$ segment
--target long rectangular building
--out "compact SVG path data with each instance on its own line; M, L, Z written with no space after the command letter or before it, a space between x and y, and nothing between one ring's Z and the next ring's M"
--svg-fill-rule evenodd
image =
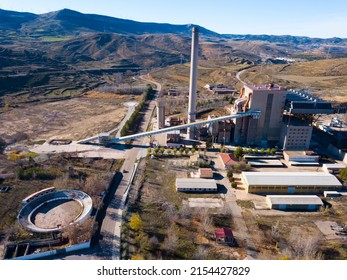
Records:
M300 193L322 193L326 190L338 190L343 186L336 177L330 174L323 172L242 172L241 177L242 181L244 184L247 192L252 193L285 193L289 194Z
M177 178L176 181L176 191L185 192L216 192L217 190L217 185L215 180L214 179L210 179L190 178Z
M323 203L322 201L318 196L314 195L267 195L266 197L267 205L268 203L270 209L285 210L291 210L310 211L314 211L319 210L322 205L323 207Z

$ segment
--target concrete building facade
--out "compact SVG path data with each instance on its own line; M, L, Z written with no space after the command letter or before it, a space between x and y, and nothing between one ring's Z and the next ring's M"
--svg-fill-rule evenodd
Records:
M250 110L260 110L262 113L259 119L254 119L249 117L237 119L235 121L234 143L245 143L251 145L259 145L264 146L273 144L277 144L280 140L280 136L282 127L282 121L283 111L285 103L287 90L286 89L272 84L267 85L245 85L241 91L239 100L235 102L235 110L238 112L244 112Z
M309 148L313 130L312 126L299 120L295 118L285 117L281 133L281 139L280 143L284 150L308 150Z

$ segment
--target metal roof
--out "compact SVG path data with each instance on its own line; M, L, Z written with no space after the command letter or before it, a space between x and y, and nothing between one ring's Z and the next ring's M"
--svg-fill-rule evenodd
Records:
M217 185L215 180L213 179L209 179L191 178L177 178L176 181L176 187L179 188L188 188L197 189L195 188L204 189L216 189L217 191Z
M271 203L273 205L285 204L290 205L323 205L322 201L318 196L314 195L267 195L266 197Z
M233 233L232 233L231 229L227 228L219 228L215 230L215 234L216 238L222 238L229 237L233 237Z
M335 163L331 164L330 164L326 163L328 164L323 164L323 169L324 167L329 169L331 168L338 169L342 169L346 168L346 165L342 164Z
M250 185L278 186L341 186L341 184L336 177L330 174L323 172L242 172L242 176L247 184Z

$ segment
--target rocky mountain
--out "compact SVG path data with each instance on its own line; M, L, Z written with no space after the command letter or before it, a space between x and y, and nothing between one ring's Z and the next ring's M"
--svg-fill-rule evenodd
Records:
M8 76L59 71L71 71L124 68L140 69L166 66L189 61L192 24L178 25L159 23L147 23L92 14L85 14L66 9L39 15L2 10L0 8L0 77L4 78L4 85ZM262 62L284 63L276 57L284 57L304 59L319 59L326 58L347 57L347 39L334 38L326 39L292 36L254 35L225 35L217 33L200 26L201 41L199 49L199 58L208 64L210 60L217 60L233 64L254 64Z
M106 16L80 13L76 11L65 9L53 12L38 15L27 13L21 13L3 10L0 9L0 30L5 31L14 31L19 34L23 35L40 36L58 36L79 35L83 33L89 32L97 33L101 32L123 34L129 34L133 35L137 34L172 34L189 35L191 32L191 24L181 25L177 25L162 23L154 23L140 22ZM199 26L201 35L212 36L220 36L219 34Z

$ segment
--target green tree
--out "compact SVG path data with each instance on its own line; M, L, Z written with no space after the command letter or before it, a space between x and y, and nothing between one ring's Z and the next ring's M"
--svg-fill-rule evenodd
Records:
M276 154L277 150L274 148L271 149L271 154L274 155Z
M183 147L182 146L179 150L181 157L184 151Z
M170 155L171 155L172 151L173 150L169 148L167 151L167 154Z
M210 137L209 136L206 140L206 149L210 149L212 146L212 138Z
M254 156L255 155L259 154L258 153L258 149L257 148L253 149Z
M147 154L150 155L152 153L152 149L149 147L147 150Z
M174 155L176 156L177 152L177 148L174 148L173 151Z
M267 148L266 153L268 155L272 154L271 153L271 149L269 148Z
M159 151L159 147L155 147L154 149L154 153L157 154Z
M193 147L191 150L192 156L196 151L196 149Z
M165 150L164 146L163 148L162 146L160 149L161 154L164 154Z
M187 147L184 152L185 152L186 155L188 155L190 151Z
M341 171L340 169L339 175L342 180L347 180L347 167L343 169Z
M237 183L236 182L232 182L231 184L232 188L236 188L235 189L237 188Z
M227 177L230 178L228 179L233 178L233 172L230 168L227 172Z
M137 213L135 213L131 215L129 223L130 228L135 231L140 231L138 230L142 229L143 222L139 214Z
M243 151L242 146L241 148L240 146L236 148L234 152L234 157L238 159L239 161L243 156Z
M263 147L260 151L261 154L264 154L265 152L264 148Z

